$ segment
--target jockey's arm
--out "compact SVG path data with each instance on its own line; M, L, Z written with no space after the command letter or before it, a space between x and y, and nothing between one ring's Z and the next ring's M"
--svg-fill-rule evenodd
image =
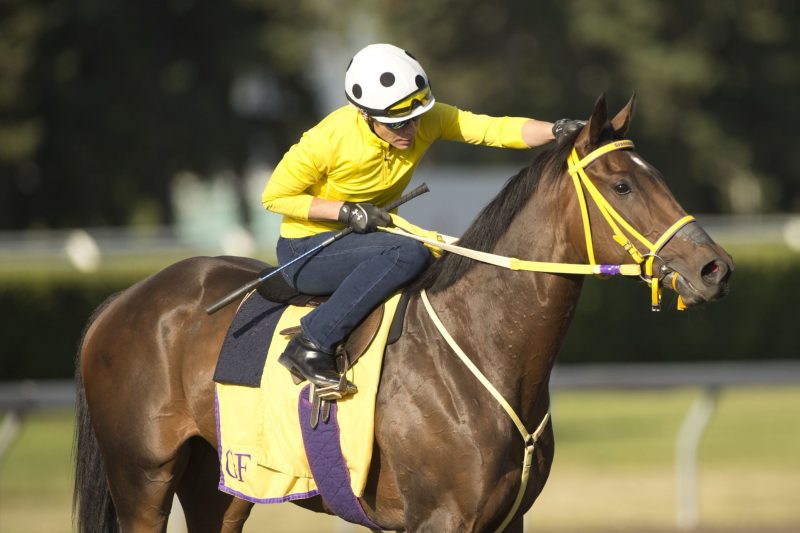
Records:
M308 218L312 220L337 221L339 216L340 210L344 202L323 199L316 196L311 202L308 214Z
M525 143L531 148L540 146L554 140L554 136L552 131L553 123L531 119L522 124L522 137Z

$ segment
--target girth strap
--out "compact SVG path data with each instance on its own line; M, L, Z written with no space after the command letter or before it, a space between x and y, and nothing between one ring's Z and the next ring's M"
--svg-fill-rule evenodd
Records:
M439 332L459 358L501 406L514 423L524 442L525 448L522 469L520 487L514 502L508 514L496 531L501 533L513 519L520 506L526 490L536 444L550 419L550 411L547 412L534 432L529 433L523 422L510 405L494 386L469 358L452 337L441 321L430 303L424 288L420 294L423 303L432 321Z

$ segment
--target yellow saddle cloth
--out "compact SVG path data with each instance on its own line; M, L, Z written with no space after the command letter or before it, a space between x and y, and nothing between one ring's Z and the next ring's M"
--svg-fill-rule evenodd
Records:
M307 382L295 385L289 372L276 361L290 339L279 334L283 329L299 325L301 317L310 312L312 308L288 306L280 318L268 352L260 388L216 383L216 396L218 448L221 470L219 490L258 503L275 503L315 496L318 490L305 454L298 411L298 399ZM363 494L373 450L375 400L379 383L383 354L391 323L400 298L398 293L386 302L382 323L367 351L348 372L348 379L358 387L358 393L337 401L337 415L340 431L340 443L350 477L351 488L356 497Z

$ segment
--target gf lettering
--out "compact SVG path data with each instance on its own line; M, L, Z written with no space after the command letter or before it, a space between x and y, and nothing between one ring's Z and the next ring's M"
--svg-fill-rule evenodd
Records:
M229 476L236 479L241 482L243 481L244 472L246 471L251 455L242 453L236 453L229 449L226 454L226 471Z

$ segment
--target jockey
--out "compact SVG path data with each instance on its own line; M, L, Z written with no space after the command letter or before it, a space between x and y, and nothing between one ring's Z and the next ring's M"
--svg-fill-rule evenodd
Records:
M554 124L533 119L477 115L434 100L429 79L419 62L409 53L391 44L371 44L356 53L345 73L345 93L350 104L335 110L310 130L286 153L273 172L261 197L265 209L284 215L276 250L280 264L288 263L348 226L355 231L282 271L289 284L304 294L331 296L301 320L301 333L292 338L278 361L298 376L303 376L323 390L337 388L340 381L333 355L336 347L378 304L419 275L432 259L427 248L415 240L375 230L390 223L389 214L380 207L399 198L410 181L415 168L432 143L440 139L498 147L522 149L539 146L583 125L565 118Z

